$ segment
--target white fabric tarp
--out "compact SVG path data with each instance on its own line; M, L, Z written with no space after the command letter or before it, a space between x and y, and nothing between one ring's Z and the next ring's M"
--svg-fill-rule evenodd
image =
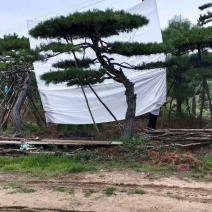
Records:
M51 70L54 70L51 65L57 61L63 60L67 58L67 55L61 55L50 59L46 63L38 62L34 63L34 68L38 86L46 116L46 121L49 123L72 124L88 124L93 123L83 94L81 88L77 86L67 87L65 83L55 85L51 84L48 86L40 79L40 75ZM123 9L133 14L140 14L144 16L149 20L149 24L130 33L125 33L107 39L106 41L127 41L147 43L150 42L162 42L161 31L157 11L156 0L146 0L142 2L141 0L122 0L121 2L112 0L97 1L93 0L93 4L86 5L78 11L84 11L95 8L103 10L107 8L112 8L115 10L119 10ZM166 73L165 69L159 69L140 71L136 71L124 69L123 70L126 75L135 85L135 92L137 95L137 99L136 116L152 111L153 114L157 115L160 107L166 100ZM93 87L97 94L113 113L118 120L124 120L127 107L126 101L125 90L123 85L112 80L107 80L103 83L94 85ZM114 121L113 117L109 113L93 93L89 87L85 87L85 92L96 123L100 123ZM164 61L165 58L163 54L155 54L157 55L144 56L122 57L124 56L113 55L116 62L126 62L133 65L144 63L142 62ZM33 48L41 43L46 41L40 40L36 40L30 37L30 42L31 48ZM36 21L27 21L29 30L36 26L39 23ZM93 53L89 51L85 53L91 58L95 57Z

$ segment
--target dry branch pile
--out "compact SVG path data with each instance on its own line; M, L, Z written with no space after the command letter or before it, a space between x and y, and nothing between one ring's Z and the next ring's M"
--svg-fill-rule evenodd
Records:
M145 129L144 132L146 132L142 135L149 138L153 141L159 141L169 145L174 145L183 147L196 146L200 145L212 144L212 129L169 129L153 130Z

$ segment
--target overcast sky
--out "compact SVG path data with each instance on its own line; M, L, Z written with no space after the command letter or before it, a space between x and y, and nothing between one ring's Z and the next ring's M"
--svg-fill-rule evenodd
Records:
M96 3L103 0L0 0L0 37L4 36L3 35L16 32L20 35L23 35L27 36L26 20L32 20L36 19L38 20L42 20L59 15L66 14L81 9L86 5ZM161 29L167 26L168 21L176 15L181 15L186 18L188 18L191 22L195 24L201 12L198 8L201 5L205 3L211 2L211 0L157 0L158 12L161 25ZM120 6L121 0L115 0L112 2L117 2ZM134 0L128 0L134 7L133 2ZM110 5L107 6L110 8Z

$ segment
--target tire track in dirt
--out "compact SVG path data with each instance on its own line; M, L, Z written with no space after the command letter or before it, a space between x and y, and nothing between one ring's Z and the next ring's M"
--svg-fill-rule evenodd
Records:
M18 206L10 206L6 207L0 207L0 211L5 211L9 212L18 211L36 212L41 212L39 211L46 212L92 212L94 211L89 211L69 210L57 209L53 208L55 209L47 208L49 209L43 208L33 208Z
M103 191L110 187L112 187L116 188L116 190L120 192L124 190L129 193L139 189L143 189L147 192L153 194L166 197L166 196L177 199L187 200L195 202L205 203L212 204L211 200L212 198L212 192L210 189L204 188L196 188L186 187L163 185L158 185L153 183L149 184L145 184L127 183L119 183L103 182L95 181L91 182L79 181L61 181L63 182L52 180L44 180L40 181L30 180L25 181L20 179L17 183L27 187L40 188L50 189L56 187L69 187L77 189L94 189L98 190ZM3 180L5 181L1 181L1 183L10 183L14 181L9 180Z
M0 196L2 197L0 201L0 211L8 211L51 212L97 212L102 211L109 212L113 211L120 212L133 212L144 211L151 212L155 211L160 212L175 212L182 211L187 212L200 211L211 212L212 204L212 185L210 182L196 181L189 179L181 179L174 174L166 175L156 174L152 176L147 173L136 172L131 170L118 170L108 171L103 170L99 172L91 172L63 175L56 178L48 179L39 179L21 174L11 173L0 173ZM34 193L25 193L12 188L12 183L27 189L35 189ZM114 192L111 196L107 196L106 191L110 188L115 188ZM96 190L96 193L92 193L89 197L85 196L86 192L91 192ZM140 190L144 191L142 195L135 192ZM73 194L68 192L73 190ZM65 192L60 189L60 186Z

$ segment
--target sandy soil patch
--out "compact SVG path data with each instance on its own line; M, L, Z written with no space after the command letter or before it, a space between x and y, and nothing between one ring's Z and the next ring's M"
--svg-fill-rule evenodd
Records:
M92 173L88 173L72 174L48 180L44 180L27 178L19 174L0 174L0 211L40 211L77 212L126 212L165 212L189 212L193 211L204 212L210 212L212 208L212 182L199 182L188 179L181 179L173 175L167 176L161 176L153 174L137 172L129 170L115 170L113 171L102 170ZM115 190L112 195L108 196L106 192L110 187ZM17 189L14 185L24 188L25 190ZM34 192L30 192L28 189L34 189ZM138 194L140 191L144 191L144 194Z

